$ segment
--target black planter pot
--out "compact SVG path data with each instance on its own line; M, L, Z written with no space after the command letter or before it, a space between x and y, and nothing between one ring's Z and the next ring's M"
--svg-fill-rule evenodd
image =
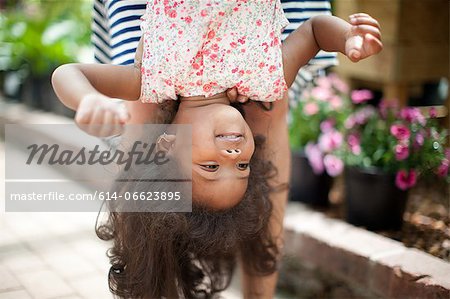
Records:
M292 151L292 166L290 188L290 201L297 201L320 207L325 207L329 205L328 195L332 184L332 179L328 174L324 173L320 175L316 175L313 171L304 153L299 151Z
M398 189L395 184L395 176L386 174L377 170L371 170L352 167L347 167L344 172L346 195L346 218L349 223L359 226L363 226L370 230L399 230L403 222L403 214L405 210L408 192Z

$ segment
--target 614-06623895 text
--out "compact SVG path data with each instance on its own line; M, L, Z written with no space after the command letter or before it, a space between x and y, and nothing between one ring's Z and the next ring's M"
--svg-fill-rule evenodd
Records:
M123 200L130 201L169 201L173 200L177 201L182 199L182 192L178 191L170 192L149 191L135 192L125 192L120 194L116 192L100 191L102 192L96 191L92 193L73 193L67 194L51 191L46 193L30 192L32 193L14 193L10 194L10 200L15 201L88 201L96 201L94 200L107 201Z

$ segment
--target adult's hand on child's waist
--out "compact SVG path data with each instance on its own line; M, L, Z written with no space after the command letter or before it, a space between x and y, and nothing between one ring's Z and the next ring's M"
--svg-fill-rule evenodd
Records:
M231 88L229 88L226 92L227 95L230 101L230 103L244 103L248 101L250 99L246 96L238 94L237 88L235 87Z

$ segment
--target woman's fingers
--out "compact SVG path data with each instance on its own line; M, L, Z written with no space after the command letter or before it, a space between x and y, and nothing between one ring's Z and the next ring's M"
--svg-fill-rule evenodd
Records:
M226 91L229 101L233 103L234 102L237 100L238 96L237 88L236 87L232 87L234 88L231 88Z
M249 99L248 97L243 95L239 95L237 99L238 102L240 103L244 103L248 101Z
M238 94L238 91L236 87L235 87L228 89L227 92L226 91L228 98L231 103L240 102L238 103L243 103L247 102L249 98L247 96Z

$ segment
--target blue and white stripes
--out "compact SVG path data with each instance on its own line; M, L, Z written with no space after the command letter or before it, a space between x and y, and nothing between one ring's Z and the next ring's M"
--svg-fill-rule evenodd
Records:
M92 40L94 47L95 61L102 63L110 63L122 65L132 64L134 61L134 54L141 35L140 24L140 17L145 13L146 0L95 0L92 27Z
M282 5L285 15L289 19L290 23L285 29L282 35L283 40L292 32L305 21L314 16L326 14L327 15L331 15L331 8L329 0L281 0ZM335 65L336 53L329 53L322 51L309 63L325 65Z
M327 15L331 15L331 6L329 0L281 0L282 5L284 12L290 23L283 32L282 37L283 40L301 24L313 16L326 14ZM308 65L302 68L299 72L294 83L290 89L290 98L296 98L305 87L319 71L331 66L337 65L338 62L336 53L321 51L308 63Z

